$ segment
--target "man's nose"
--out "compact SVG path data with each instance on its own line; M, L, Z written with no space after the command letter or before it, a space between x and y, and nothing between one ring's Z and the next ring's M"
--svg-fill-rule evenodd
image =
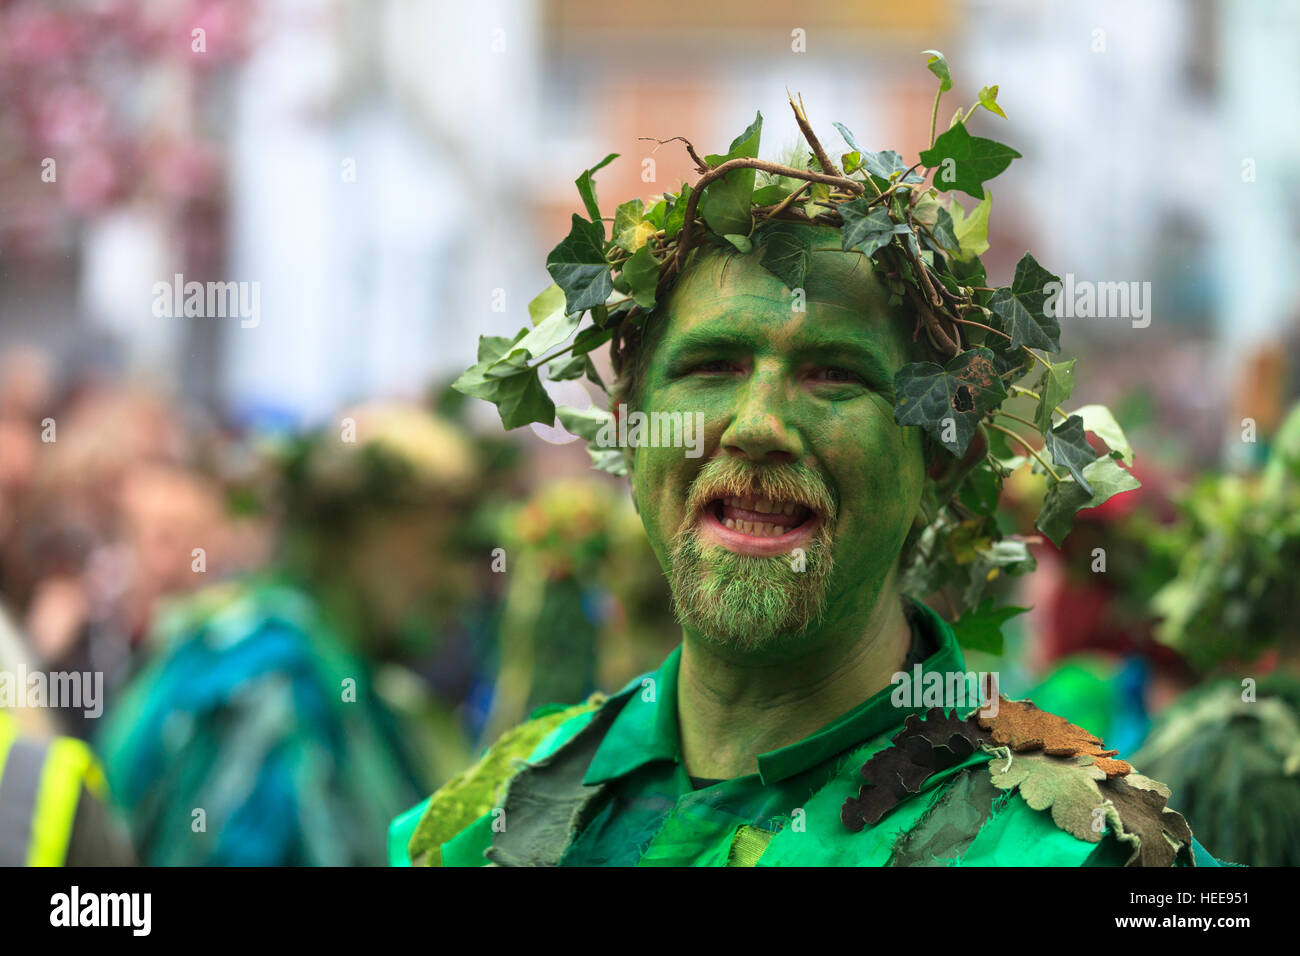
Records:
M793 462L802 458L804 450L800 433L789 421L791 399L790 387L780 369L757 367L742 387L732 419L721 438L720 444L725 453L758 462Z

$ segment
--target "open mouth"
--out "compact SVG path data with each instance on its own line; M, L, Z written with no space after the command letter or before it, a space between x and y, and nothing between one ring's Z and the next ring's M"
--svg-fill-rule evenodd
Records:
M811 537L821 517L805 503L791 500L781 501L749 496L717 498L707 504L701 518L701 530L714 542L732 551L759 556L787 553Z

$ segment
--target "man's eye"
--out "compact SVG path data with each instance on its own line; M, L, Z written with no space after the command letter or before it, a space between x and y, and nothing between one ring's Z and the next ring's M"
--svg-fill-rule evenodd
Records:
M700 363L693 366L690 371L694 373L724 373L733 371L736 367L733 362L726 360L714 360Z
M851 383L864 384L862 377L856 373L846 369L835 367L823 367L813 371L812 375L813 379L820 382L839 383Z

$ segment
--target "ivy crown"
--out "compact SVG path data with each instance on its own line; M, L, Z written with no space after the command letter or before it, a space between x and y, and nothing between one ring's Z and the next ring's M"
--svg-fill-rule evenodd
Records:
M939 80L930 117L929 146L910 167L895 150L866 151L842 122L833 124L848 149L833 160L813 131L800 97L789 99L804 144L785 163L759 159L762 113L720 154L701 155L683 136L656 143L682 142L700 177L674 193L623 202L611 216L602 216L593 177L619 155L609 154L574 180L585 214L573 214L569 234L550 252L545 265L554 282L528 304L532 324L511 337L481 336L477 362L454 383L457 391L495 403L505 428L556 421L587 440L596 467L625 475L624 451L599 443L611 416L605 409L556 408L540 381L543 366L552 382L585 378L603 391L607 389L589 355L608 343L616 376L613 395L636 396L644 356L658 334L659 306L679 277L705 249L759 252L761 264L792 289L803 287L809 266L811 222L839 227L842 249L868 255L886 282L892 304L906 307L921 354L895 374L895 422L923 429L929 443L962 461L953 484L926 492L925 519L903 573L903 591L922 598L943 591L966 646L1000 651L1000 624L1007 615L982 597L998 574L1023 574L1036 566L1027 546L1041 539L1003 534L995 514L1004 479L1025 466L1046 477L1046 493L1034 527L1059 547L1076 513L1140 485L1130 472L1133 450L1118 423L1103 404L1063 410L1074 388L1075 360L1051 360L1060 350L1059 279L1026 252L1007 286L991 287L980 257L987 249L992 197L985 186L1021 154L994 140L972 135L967 126L978 110L1004 117L995 86L984 86L969 109L958 109L945 131L936 132L940 99L954 84L945 57L927 50L927 67ZM956 198L961 192L977 202L969 211ZM1025 404L1015 414L1002 408L1011 399ZM1109 449L1098 455L1089 432Z

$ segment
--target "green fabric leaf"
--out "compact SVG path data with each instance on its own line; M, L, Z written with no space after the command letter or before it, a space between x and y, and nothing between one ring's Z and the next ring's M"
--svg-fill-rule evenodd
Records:
M1045 433L1051 430L1053 410L1070 397L1074 384L1074 374L1075 358L1062 362L1049 364L1038 381L1036 389L1040 397L1035 414L1034 421L1040 432Z
M1093 489L1084 474L1084 469L1097 458L1085 435L1082 418L1075 414L1045 434L1045 446L1050 453L1054 463L1066 467L1084 493L1091 496Z
M1043 349L1050 352L1059 351L1059 322L1046 309L1048 294L1043 288L1050 283L1059 282L1058 278L1039 265L1032 255L1026 253L1018 262L1011 286L997 289L989 303L989 308L1002 320L1002 331L1011 336L1010 349L1017 350L1024 346Z
M1121 427L1107 407L1099 404L1090 404L1077 409L1074 414L1082 418L1084 429L1099 436L1113 452L1118 452L1123 463L1130 466L1133 462L1133 453L1132 448Z
M934 186L940 190L957 189L981 200L985 195L982 184L998 175L1007 168L1012 160L1021 156L1016 150L993 140L971 136L963 123L958 122L937 138L931 148L920 153L920 159L927 168L936 168Z
M1122 778L1111 780L1103 791L1112 804L1106 810L1106 818L1117 838L1132 849L1125 866L1168 867L1173 866L1178 855L1190 856L1192 833L1183 816L1165 806L1172 793L1165 785L1136 773L1130 773Z
M735 170L707 185L699 207L701 215L710 230L720 235L734 234L747 235L751 232L752 219L750 210L756 171L752 168ZM733 141L727 155L718 158L719 163L738 158L757 158L759 149L762 123L761 113L757 113L754 122Z
M895 376L894 385L898 403L895 407L895 420L897 424L920 426L958 458L964 454L984 413L1000 404L1007 394L994 369L992 353L980 347L959 353L944 368L932 363L913 363L902 368Z
M564 292L568 313L578 313L603 304L608 300L613 290L610 268L603 251L604 232L601 223L588 221L573 213L570 234L547 255L546 270Z
M795 223L776 221L766 225L762 231L761 240L764 244L764 249L760 262L762 266L782 280L788 288L792 290L804 287L809 265L811 239L809 229Z
M1004 643L1002 625L1011 618L1028 611L1028 608L1014 606L994 607L992 597L986 597L978 607L963 614L952 626L958 641L963 648L981 651L997 655L1002 654Z
M1138 479L1119 465L1112 457L1100 457L1081 470L1092 489L1092 494L1086 493L1074 479L1068 477L1059 482L1049 481L1049 489L1034 525L1059 547L1071 528L1074 515L1081 510L1098 506L1116 494L1141 487Z
M1101 821L1105 802L1100 785L1107 775L1093 764L1092 756L1054 757L1039 751L1012 754L1009 748L1002 747L988 765L991 782L1001 790L1017 789L1031 808L1042 811L1050 809L1053 821L1062 829L1079 839L1093 843L1100 842L1105 828L1094 821Z
M620 155L612 152L596 165L584 171L575 182L590 220L597 225L600 230L600 239L604 242L604 228L595 192L593 177L595 173Z
M954 257L964 262L968 262L983 254L989 248L988 233L989 216L991 211L992 196L990 191L986 191L984 199L980 201L969 215L955 199L950 204L949 211L953 224L953 233L957 240L959 248ZM985 283L982 278L980 282L968 283L978 285Z

